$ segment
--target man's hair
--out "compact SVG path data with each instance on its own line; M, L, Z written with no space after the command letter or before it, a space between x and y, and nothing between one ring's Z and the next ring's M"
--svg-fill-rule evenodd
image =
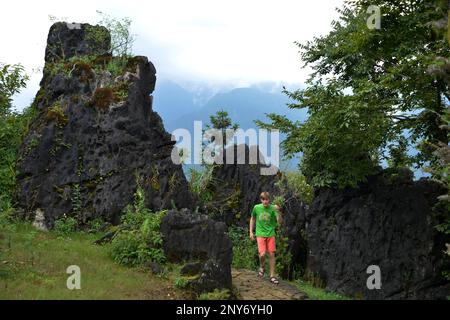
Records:
M264 192L261 193L260 196L261 199L270 199L270 195L269 192L264 191Z

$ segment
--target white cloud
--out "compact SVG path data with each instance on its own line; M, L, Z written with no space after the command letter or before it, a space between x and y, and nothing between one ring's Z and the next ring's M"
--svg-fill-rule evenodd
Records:
M343 0L318 0L314 1L282 0L278 1L254 0L241 1L237 0L220 1L200 0L139 1L135 0L119 1L94 0L88 1L31 1L17 0L2 4L2 8L5 13L0 21L3 47L0 61L10 63L22 63L30 74L32 68L42 66L47 35L51 23L48 16L67 17L69 22L87 22L94 23L99 20L96 9L118 18L129 17L132 21L132 31L138 35L135 45L135 53L148 56L155 65L158 72L158 77L172 80L180 83L201 82L213 85L242 86L264 81L295 83L305 82L308 70L301 69L300 55L294 41L304 42L329 31L331 20L337 17L335 7L341 6ZM17 97L16 104L20 106L28 103L31 96L37 91L41 74L34 74L26 91Z

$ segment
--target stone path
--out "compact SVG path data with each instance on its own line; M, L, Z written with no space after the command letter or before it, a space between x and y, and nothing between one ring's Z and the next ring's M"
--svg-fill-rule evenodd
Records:
M303 300L307 299L306 294L300 291L294 286L286 282L279 279L279 284L277 285L271 283L267 275L263 278L258 278L257 272L241 269L232 269L233 286L238 290L239 299L244 300Z

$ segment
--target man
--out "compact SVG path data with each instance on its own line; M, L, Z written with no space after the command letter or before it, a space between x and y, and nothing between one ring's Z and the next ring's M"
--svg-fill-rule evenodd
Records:
M260 196L261 204L255 205L251 213L250 226L250 239L253 241L256 237L259 255L260 267L258 274L260 277L264 277L266 251L269 256L270 280L273 284L278 284L279 280L275 276L275 262L276 264L275 255L276 248L275 241L275 235L276 227L282 223L281 219L280 208L276 205L270 205L270 196L268 192L262 192ZM255 223L256 221L256 233L253 232Z

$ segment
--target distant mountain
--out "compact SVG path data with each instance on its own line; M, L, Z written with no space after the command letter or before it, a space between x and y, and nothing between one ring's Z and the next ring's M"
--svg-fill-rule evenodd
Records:
M298 110L289 109L286 104L290 102L287 96L282 93L280 86L273 83L259 83L247 88L239 88L224 92L215 94L203 104L198 103L199 92L203 91L208 91L208 88L195 88L195 90L187 90L173 82L167 81L163 81L158 83L155 89L154 96L153 109L162 117L164 125L168 133L178 128L185 128L193 133L193 125L194 121L202 121L204 126L209 123L209 117L222 109L227 111L233 122L238 123L242 129L257 128L254 122L257 119L264 121L269 120L264 113L273 113L286 115L291 120L297 120L304 121L307 117L306 109ZM288 170L296 169L298 164L298 157L287 161L282 161L280 166L284 170ZM428 175L418 170L414 170L416 179ZM418 152L414 147L407 151L409 155L413 155ZM382 160L381 166L386 167L387 163ZM292 90L296 89L293 85L287 89ZM286 137L282 134L280 138L281 141ZM190 166L185 166L185 170Z
M210 115L214 115L218 111L223 109L227 111L232 120L237 123L242 129L257 128L254 122L255 119L264 120L268 120L264 113L274 113L286 115L290 120L302 120L306 119L306 110L291 110L285 105L290 101L283 93L271 93L255 88L238 88L225 93L220 93L211 98L205 105L198 110L185 114L179 117L172 122L168 119L168 127L192 129L194 121L202 121L204 125L208 124L210 119Z
M162 117L166 130L170 132L178 128L186 128L193 134L193 127L194 121L202 121L204 126L210 122L210 115L214 115L217 111L222 110L227 111L233 122L238 123L240 127L245 130L251 128L259 129L254 122L256 119L265 121L269 120L264 113L274 113L286 115L290 120L305 120L307 116L306 110L291 110L286 105L289 101L288 97L279 90L267 84L245 88L239 88L223 93L218 93L208 100L204 105L200 106L195 103L195 93L184 89L180 86L172 82L164 81L155 88L154 97L153 109ZM282 168L294 169L298 162L297 158L281 164ZM281 135L281 140L285 137Z
M153 110L159 114L163 120L166 130L172 131L176 128L172 126L175 119L185 114L192 113L200 108L194 105L194 95L177 84L170 81L163 81L159 82L157 81L153 96Z

